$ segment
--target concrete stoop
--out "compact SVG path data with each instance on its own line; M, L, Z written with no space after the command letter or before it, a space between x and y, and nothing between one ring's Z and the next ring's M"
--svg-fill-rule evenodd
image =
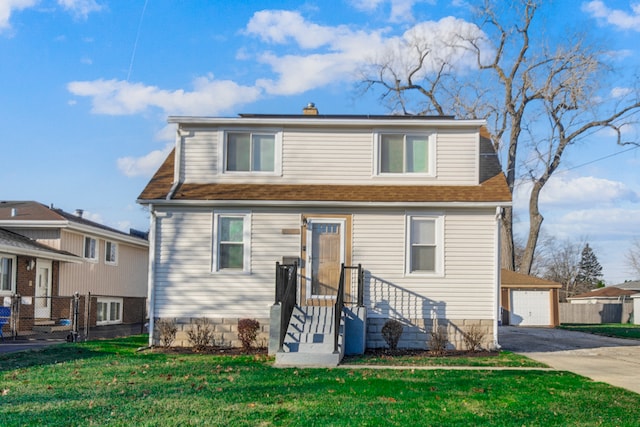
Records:
M340 362L344 354L343 335L343 326L340 325L341 331L337 352L334 351L334 307L300 307L296 306L289 324L283 347L284 352L276 352L275 366L307 366L336 367Z

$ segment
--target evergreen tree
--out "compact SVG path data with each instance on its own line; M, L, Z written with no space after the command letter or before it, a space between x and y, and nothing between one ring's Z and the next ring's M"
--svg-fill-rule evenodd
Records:
M577 274L576 281L581 291L596 289L601 281L602 273L602 267L598 261L594 252L587 242L582 252Z

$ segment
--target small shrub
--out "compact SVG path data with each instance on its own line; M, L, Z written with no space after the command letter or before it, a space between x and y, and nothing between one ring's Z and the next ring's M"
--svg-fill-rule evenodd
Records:
M430 333L431 337L430 339L429 346L430 351L436 355L443 355L445 352L448 340L447 330L445 326L438 326L436 322L433 329Z
M468 330L462 332L462 337L465 344L467 350L473 352L478 351L482 349L482 342L484 341L486 334L479 325L473 325L466 329Z
M213 327L207 318L199 318L187 333L189 342L195 351L201 351L212 345L214 341L214 334Z
M257 338L258 331L260 327L260 323L254 319L240 319L238 322L238 338L241 342L242 346L245 351L249 350L255 342Z
M398 343L403 331L403 326L398 320L391 319L386 321L382 328L381 332L384 339L391 350L396 350Z
M155 324L155 326L159 334L159 340L161 346L166 348L170 347L175 339L177 332L177 327L174 320L170 319L158 319Z

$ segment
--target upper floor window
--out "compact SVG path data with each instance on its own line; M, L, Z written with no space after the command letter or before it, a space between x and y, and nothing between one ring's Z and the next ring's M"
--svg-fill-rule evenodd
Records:
M95 238L90 237L86 236L84 240L84 249L83 253L84 258L91 260L96 261L98 256L97 253L97 242Z
M14 273L15 257L5 256L0 256L0 292L11 293L15 292L15 282Z
M113 242L107 241L106 240L105 247L105 263L110 264L116 264L117 262L117 244Z
M440 216L418 216L410 215L407 220L407 241L406 272L409 274L442 274L444 253L443 244L443 218Z
M250 249L250 215L243 213L219 213L215 214L214 227L214 249L213 258L215 271L229 270L230 271L249 271Z
M273 133L229 132L226 135L226 145L225 172L270 172L272 173L276 171L276 135Z
M432 135L428 134L379 133L377 140L377 174L418 174L430 176L434 175L434 144Z

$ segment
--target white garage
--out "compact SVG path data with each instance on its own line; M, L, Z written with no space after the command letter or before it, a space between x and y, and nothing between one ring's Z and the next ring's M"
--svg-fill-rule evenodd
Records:
M558 283L506 270L501 270L501 291L502 323L506 325L521 326L558 326L559 320L558 289L562 287Z

